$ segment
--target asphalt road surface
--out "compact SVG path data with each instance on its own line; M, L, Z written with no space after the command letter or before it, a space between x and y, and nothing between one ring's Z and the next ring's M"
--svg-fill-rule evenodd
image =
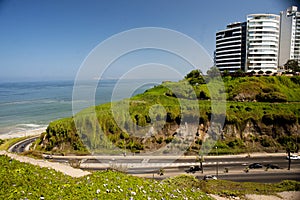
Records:
M10 152L17 153L21 153L25 151L26 150L26 146L27 147L36 140L39 136L34 136L36 137L29 138L21 141L11 146L8 151Z
M226 179L224 180L271 183L278 182L284 180L293 180L300 181L300 160L291 160L291 170L287 170L288 164L285 154L272 154L272 156L254 155L250 157L240 156L220 156L204 157L203 168L204 172L203 174L199 171L191 174L202 180L204 175L210 174L217 175L219 179ZM80 160L82 169L91 170L101 170L109 168L113 166L125 166L127 173L145 177L161 179L171 176L182 174L186 174L185 170L186 170L191 166L199 165L195 156L183 157L176 159L174 157L156 156L108 156L51 156L51 161L56 162L67 163L71 160L75 159ZM23 152L27 146L37 139L37 137L33 137L20 142L12 146L9 151L17 153ZM266 170L266 167L258 169L252 169L247 173L244 171L246 167L253 163L259 163L264 166L268 164L277 164L281 169L270 169ZM162 167L164 170L164 175L160 177L157 173ZM229 171L225 174L225 168Z

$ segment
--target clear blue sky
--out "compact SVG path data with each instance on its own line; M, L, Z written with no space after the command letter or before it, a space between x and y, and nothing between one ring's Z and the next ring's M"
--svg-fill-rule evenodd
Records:
M30 79L34 80L59 79L74 79L81 64L90 51L102 41L115 34L129 29L141 27L160 27L172 29L184 33L199 42L212 56L215 46L215 35L216 31L224 29L228 23L246 20L246 15L253 13L272 13L276 14L292 5L297 5L297 1L287 0L165 0L0 0L0 81L9 81Z

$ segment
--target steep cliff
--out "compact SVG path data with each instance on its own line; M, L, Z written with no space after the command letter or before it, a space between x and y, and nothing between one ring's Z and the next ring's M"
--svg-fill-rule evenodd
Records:
M110 151L117 151L124 148L133 152L150 151L164 149L165 152L172 151L169 147L165 148L171 144L180 148L187 147L182 144L188 144L186 153L198 153L202 145L208 145L205 141L218 139L217 144L219 153L236 153L254 151L283 151L288 143L293 143L295 151L299 149L300 133L299 125L300 111L300 77L223 77L223 80L213 80L206 79L206 84L202 81L198 83L199 77L189 77L188 81L166 82L129 99L88 108L71 118L59 120L48 125L47 132L42 134L34 148L38 150L65 152ZM220 124L212 131L212 116ZM227 101L222 101L217 94L225 94ZM225 106L225 112L219 111L218 106ZM210 84L214 84L213 89L209 88ZM224 83L224 89L218 87Z

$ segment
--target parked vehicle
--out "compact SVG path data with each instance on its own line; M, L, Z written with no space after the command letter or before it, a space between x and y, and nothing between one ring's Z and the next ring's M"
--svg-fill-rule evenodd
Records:
M251 169L263 168L263 165L259 163L252 163L254 164L250 164L249 167Z
M205 175L203 179L204 180L217 180L217 177L213 175Z
M299 160L300 158L300 156L296 155L291 155L290 158L292 160ZM289 159L289 156L287 156L287 159Z
M184 171L187 173L196 173L194 172L199 171L202 169L198 166L192 166L188 169Z
M47 154L43 154L42 157L46 159L52 159L53 158L52 155Z
M265 165L265 167L273 169L280 169L280 167L278 165L274 164L269 164Z

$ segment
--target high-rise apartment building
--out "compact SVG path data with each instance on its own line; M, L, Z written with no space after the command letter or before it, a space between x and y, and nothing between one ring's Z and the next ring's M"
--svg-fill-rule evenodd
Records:
M280 14L280 22L281 26L280 33L280 39L279 60L279 66L283 66L287 61L291 59L298 60L299 63L300 61L300 12L297 11L297 7L296 6L292 6L285 11L281 11Z
M268 71L276 72L278 67L278 59L279 43L280 21L280 16L273 14L252 14L247 16L247 34L246 47L247 45L246 52L247 56L246 63L246 72L250 72L253 71L257 72L261 70L265 72Z
M227 25L226 30L222 30L216 33L216 44L215 59L215 63L219 70L222 71L234 72L240 69L244 70L245 66L246 48L246 22L237 22Z
M300 64L300 13L296 6L292 6L285 11L281 11L280 15L272 14L251 14L247 16L247 22L242 22L234 23L227 25L226 29L216 33L215 65L222 71L228 70L230 73L240 69L246 72L270 71L275 72L289 60L297 60Z

